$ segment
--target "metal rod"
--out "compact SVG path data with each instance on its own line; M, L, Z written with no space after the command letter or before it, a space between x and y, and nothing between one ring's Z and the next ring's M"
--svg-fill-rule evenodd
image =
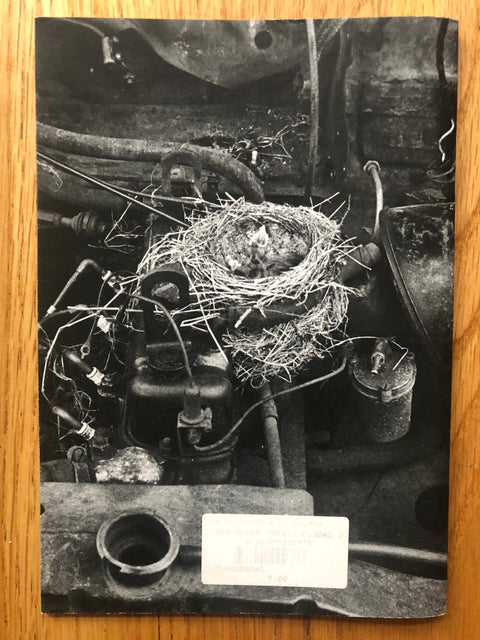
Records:
M285 488L285 478L283 466L281 447L278 425L278 413L275 401L271 397L272 391L269 383L267 381L260 389L260 397L265 400L261 406L264 430L264 435L270 472L271 481L274 487L281 488Z
M100 267L96 262L90 259L84 259L75 270L55 300L46 312L45 316L49 316L56 312L59 305L72 286L73 286L83 272L89 267L96 269L103 277L107 272Z
M319 107L319 91L318 64L317 43L316 38L315 23L313 19L306 20L306 25L308 44L309 65L310 87L310 135L308 159L308 173L306 178L305 191L305 196L307 199L311 196L315 179L318 148L318 129Z

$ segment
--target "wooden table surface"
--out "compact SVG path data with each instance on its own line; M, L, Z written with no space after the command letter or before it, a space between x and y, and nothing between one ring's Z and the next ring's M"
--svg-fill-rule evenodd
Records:
M401 1L361 0L277 0L194 0L1 0L0 17L0 293L1 306L0 385L3 399L0 412L0 488L2 553L0 557L0 639L85 640L109 639L254 638L369 640L457 639L474 640L480 636L480 410L478 345L480 324L479 288L480 214L479 210L480 182L480 5L478 0L407 0ZM429 621L378 621L292 617L224 616L168 617L164 616L54 617L40 615L39 542L39 466L37 433L35 148L33 16L77 16L157 18L307 18L389 16L394 15L444 16L459 19L459 68L454 352L449 565L449 603L447 616Z

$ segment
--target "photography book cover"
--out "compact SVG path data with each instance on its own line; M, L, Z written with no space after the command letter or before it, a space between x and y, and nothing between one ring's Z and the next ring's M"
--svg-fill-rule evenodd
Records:
M389 18L264 21L231 21L46 18L36 19L36 86L38 205L38 327L41 488L42 611L51 614L263 613L421 619L446 612L449 436L452 331L457 71L457 22L443 18Z

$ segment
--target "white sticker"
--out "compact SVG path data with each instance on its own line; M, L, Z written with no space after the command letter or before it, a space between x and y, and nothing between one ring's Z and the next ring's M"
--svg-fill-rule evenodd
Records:
M328 588L346 589L348 577L348 556L349 520L345 517L237 514L210 514L202 515L202 583L220 585L244 585Z

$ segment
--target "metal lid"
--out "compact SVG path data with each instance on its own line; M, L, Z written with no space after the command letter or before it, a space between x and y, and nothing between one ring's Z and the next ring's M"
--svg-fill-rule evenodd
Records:
M394 353L390 355L387 362L376 374L371 372L372 365L369 356L354 357L350 364L350 374L353 386L365 396L385 402L400 398L411 390L414 384L416 375L416 367L413 352L407 352L407 354Z

